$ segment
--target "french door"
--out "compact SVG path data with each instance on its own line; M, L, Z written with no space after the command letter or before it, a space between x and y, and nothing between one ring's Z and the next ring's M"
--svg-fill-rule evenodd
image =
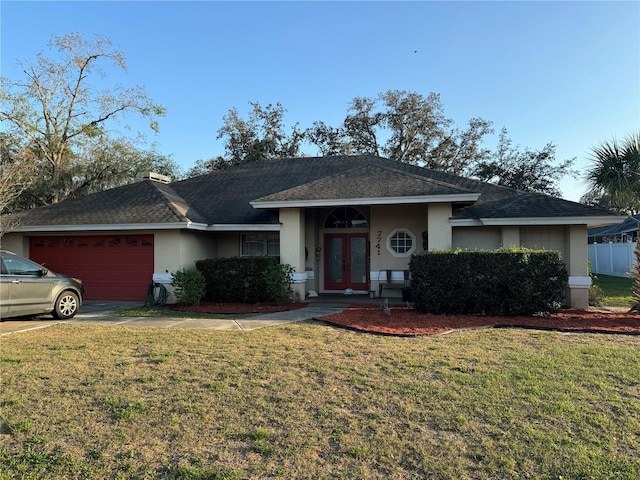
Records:
M324 265L325 277L324 285L326 290L342 290L347 289L368 291L368 233L353 233L335 234L331 233L324 236L325 261Z

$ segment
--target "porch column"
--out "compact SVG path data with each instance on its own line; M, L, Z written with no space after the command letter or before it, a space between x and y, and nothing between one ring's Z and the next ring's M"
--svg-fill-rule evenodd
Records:
M428 208L427 228L428 234L428 250L451 250L452 246L452 228L450 223L450 219L452 215L452 208L450 203L429 203Z
M294 270L292 287L294 291L295 301L300 301L305 299L306 274L305 269L305 220L304 209L298 208L281 208L279 212L279 219L281 224L280 235L280 257L281 263L291 265Z
M502 239L501 240L501 244L503 248L516 247L520 246L520 227L502 227L501 232Z
M586 225L568 225L565 231L565 249L566 255L565 262L569 275L569 280L568 303L571 308L582 309L589 307L589 297L588 293L591 281L588 271L588 258L587 229Z

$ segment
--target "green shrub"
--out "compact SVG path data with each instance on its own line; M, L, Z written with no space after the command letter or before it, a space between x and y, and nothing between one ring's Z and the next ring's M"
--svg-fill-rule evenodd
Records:
M592 271L592 264L590 260L588 260L588 273L591 279L591 285L588 291L588 302L590 306L603 306L604 296L605 296L604 291L600 286L596 284L597 277Z
M205 279L202 273L197 270L180 269L172 273L172 279L171 284L174 288L175 295L179 303L183 303L191 305L197 305L203 297L205 292Z
M567 286L568 274L558 252L546 251L536 251L518 248L484 251L423 252L412 256L410 263L414 305L419 311L441 314L529 315L536 313L548 314L559 310L563 302Z
M604 290L598 285L592 284L589 289L589 306L602 306L604 301Z
M246 303L272 302L283 303L289 300L291 292L291 275L293 268L289 265L279 263L278 257L236 257L230 258L198 260L195 267L204 275L206 286L204 300L215 302Z
M294 272L294 268L287 264L275 263L268 266L264 273L264 275L266 286L266 294L270 301L275 302L279 304L286 303L291 300L291 296L293 291L292 286L292 275Z

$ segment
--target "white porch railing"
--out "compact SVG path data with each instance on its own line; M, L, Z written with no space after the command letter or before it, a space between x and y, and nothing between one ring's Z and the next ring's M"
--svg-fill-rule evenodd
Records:
M616 276L628 276L632 273L635 266L635 256L636 242L626 242L624 243L614 243L592 244L588 244L588 257L591 264L592 272L596 274L600 274Z

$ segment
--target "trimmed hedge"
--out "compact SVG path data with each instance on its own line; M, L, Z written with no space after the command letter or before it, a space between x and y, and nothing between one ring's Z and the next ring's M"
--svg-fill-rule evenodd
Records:
M568 279L567 270L557 251L537 251L519 248L484 251L423 252L413 255L410 261L414 305L418 311L439 314L534 315L558 312L564 300Z
M292 269L289 265L279 264L279 257L241 257L214 259L208 259L196 261L196 267L204 276L206 285L204 299L205 301L225 303L252 303L269 302L284 303L289 301L291 290L291 277Z

